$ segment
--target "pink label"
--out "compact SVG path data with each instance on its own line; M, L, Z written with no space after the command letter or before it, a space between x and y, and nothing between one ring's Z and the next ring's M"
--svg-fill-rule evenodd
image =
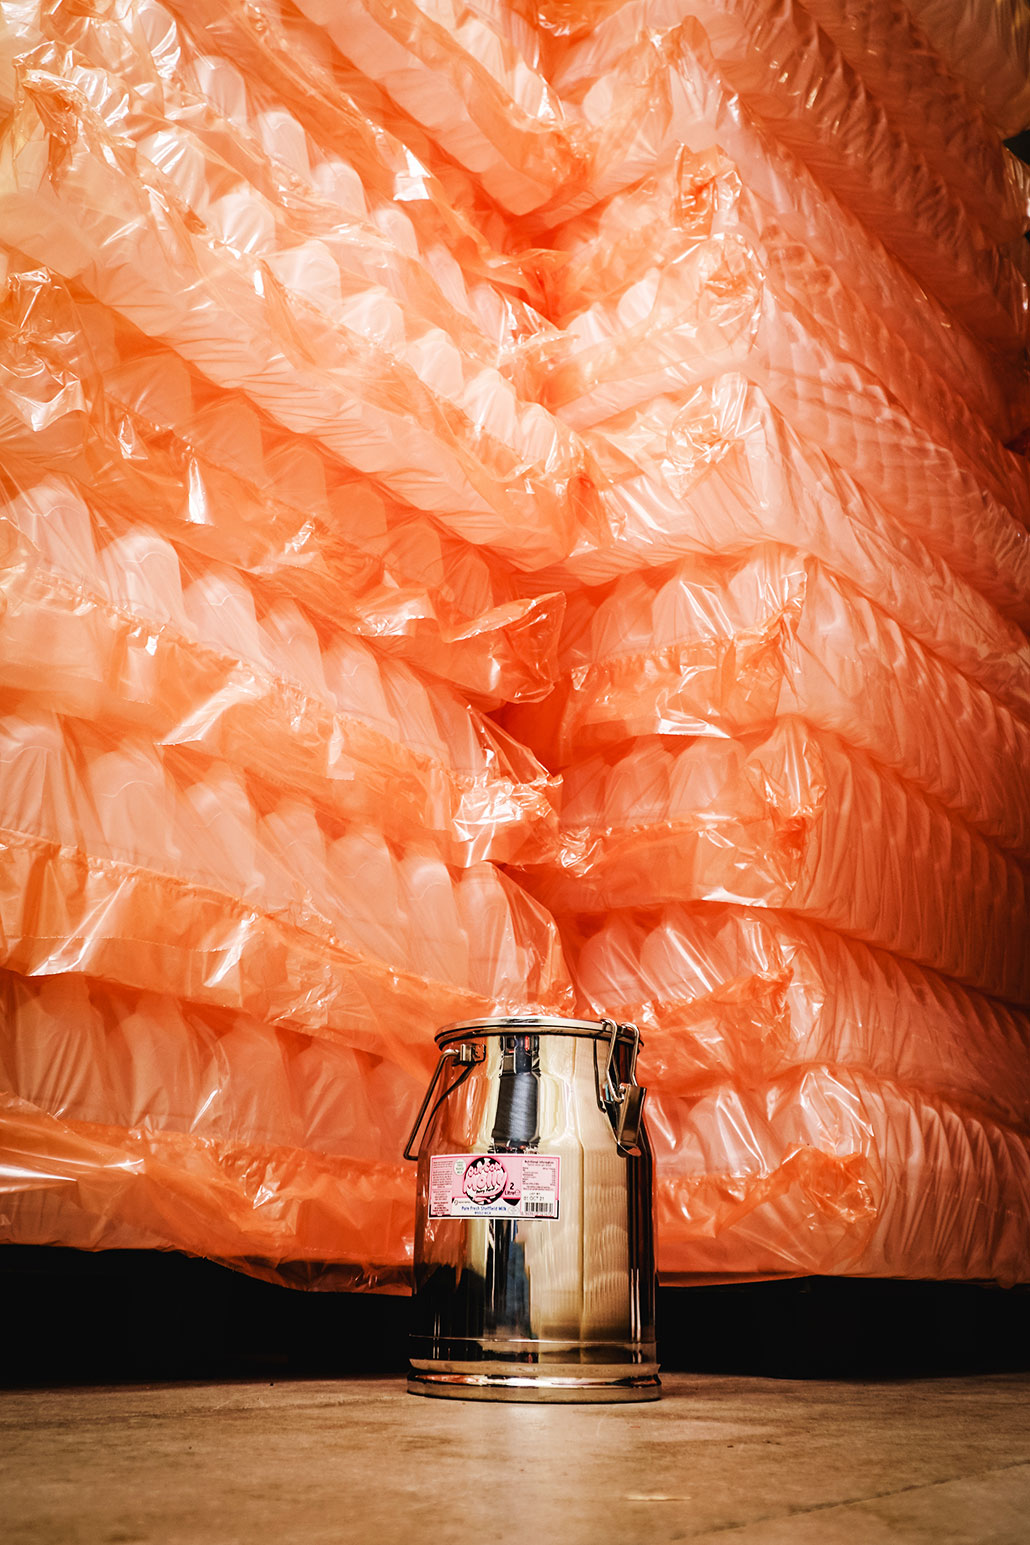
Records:
M559 1214L559 1190L560 1160L558 1156L504 1153L472 1155L437 1155L430 1159L429 1217L434 1218L484 1217L516 1219L556 1219Z

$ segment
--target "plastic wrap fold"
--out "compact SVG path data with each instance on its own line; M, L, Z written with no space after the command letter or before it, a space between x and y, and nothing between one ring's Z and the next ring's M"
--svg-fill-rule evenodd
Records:
M393 492L475 545L489 546L526 567L564 555L574 540L584 463L579 443L540 404L520 397L495 364L462 351L413 301L402 308L382 285L333 263L319 243L286 248L281 263L242 242L221 242L208 208L215 188L239 180L186 130L153 122L152 133L171 136L166 170L158 145L146 144L147 105L130 96L132 111L126 117L125 88L105 72L77 63L73 55L44 45L37 69L23 68L23 94L0 145L0 211L6 240L71 280L81 280L94 297L173 347L218 385L242 388L277 421L295 432L310 433L356 470L374 476ZM362 241L362 233L344 227L346 244Z
M424 1078L334 1039L318 1039L253 1019L78 977L27 979L5 972L0 977L0 1130L4 1167L17 1164L20 1184L4 1187L4 1233L23 1242L72 1244L82 1248L174 1248L246 1265L287 1280L304 1272L337 1286L400 1287L406 1282L411 1249L411 1202L405 1169L398 1157Z
M690 237L728 224L761 241L780 283L817 317L842 315L814 265L824 265L879 322L942 375L989 422L1026 411L1026 382L1018 368L1005 370L974 332L957 327L947 305L932 297L830 188L816 179L800 159L756 121L717 73L705 33L689 22L683 28L673 93L655 54L642 53L635 73L592 88L586 99L605 126L597 157L607 199L565 218L548 237L559 253L579 254L566 292L560 267L556 276L557 303L564 309L581 295L601 294L651 252L665 262ZM875 342L877 323L872 323L872 340L852 326L847 329L863 354ZM576 289L576 268L586 283Z
M755 1088L809 1065L852 1067L1022 1133L1030 1130L1030 1016L891 954L786 913L715 903L694 903L565 920L563 931L582 1013L610 1012L638 1022L644 1035L643 1079L675 1097L697 1096L712 1086L730 1083Z
M700 1080L687 1074L688 1104L675 1092L691 1042L685 1033L671 1039L672 1068L648 1033L654 1136L659 1159L660 1268L666 1281L742 1269L764 1274L803 1269L887 1275L916 1266L953 1275L1018 1276L1027 1226L1019 1204L1027 1163L1025 1136L977 1112L979 1086L1010 1074L1005 1113L1026 1124L1025 1024L916 972L844 946L851 972L831 936L716 910L707 923L695 910L684 933L671 913L651 937L674 936L686 972L676 980L696 985L699 966L723 977L693 1008L694 1045L707 1009L710 1048L732 1024L732 1057L750 987L739 969L760 959L768 1001L770 965L783 968L793 1042L759 1065L734 1061L734 1084L715 1082L717 1054ZM299 1033L73 978L32 982L4 973L1 1056L4 1153L19 1166L19 1187L5 1198L6 1229L20 1238L90 1247L180 1247L293 1278L303 1269L334 1284L392 1286L404 1282L411 1249L412 1200L396 1158L399 1108L414 1097L414 1081L391 1064ZM970 1090L957 1109L943 1095L902 1094L889 1079L810 1062L817 1049L925 1071L931 1049L941 1057L940 1083ZM850 1010L869 1008L884 1035L856 1043L857 1020L836 1016L845 996ZM883 990L900 994L901 1017L883 1016ZM955 1033L956 1011L982 1038L963 1042ZM340 1260L368 1262L361 1270L331 1265ZM969 1206L974 1184L986 1206ZM820 1005L817 988L827 990L833 1007Z
M594 92L601 101L617 90L620 71L650 70L656 52L669 72L668 96L674 95L680 59L697 51L692 24L700 24L720 72L751 113L804 160L912 272L974 331L980 331L1001 348L1011 349L1030 324L1026 283L1017 254L992 245L976 219L932 169L810 15L798 4L751 0L632 0L607 8L587 38L571 47L555 78L561 93L574 100L582 93L587 121L600 122L590 98ZM1021 215L1017 206L994 239L1018 241L1026 205Z
M956 5L950 0L906 0L907 7L955 76L964 82L983 105L984 111L1003 134L1014 134L1030 125L1030 21L1020 0L966 0Z
M636 735L737 736L770 728L777 717L794 715L868 753L1023 857L1030 857L1030 795L1023 772L1030 763L1030 726L903 631L894 620L812 559L791 550L766 546L735 558L700 559L623 578L600 593L571 596L559 653L559 687L545 703L509 712L508 724L554 766Z
M921 0L908 7L899 0L885 0L859 11L836 0L804 0L804 7L865 82L896 124L919 123L918 147L924 158L998 239L1021 233L1026 223L1027 172L1024 164L999 146L997 129L970 93L971 80L950 54L957 7L951 6L948 32L936 38L918 19ZM993 20L1002 16L1004 7L996 3L984 8ZM1030 101L1025 74L1022 88L1030 121ZM1030 66L1030 50L1024 37L1023 57ZM1015 232L1005 221L1016 220ZM1018 47L1017 32L1009 40ZM991 25L984 15L985 31Z
M150 735L158 743L196 749L262 775L287 790L302 792L327 812L352 821L377 822L392 838L413 840L431 832L455 863L547 851L555 825L550 779L525 750L441 683L426 683L405 663L380 656L364 641L340 632L323 638L295 602L263 593L238 571L194 558L185 566L171 543L147 523L97 523L73 484L49 477L0 505L5 567L0 580L0 683L55 711Z
M374 80L418 122L512 214L524 214L548 202L558 189L580 173L585 155L555 93L543 75L528 62L534 51L530 30L501 6L472 8L446 1L389 0L301 0L300 8L307 17L324 27L342 54ZM521 32L521 49L510 35Z
M1026 1136L857 1071L811 1067L757 1089L734 1086L716 1087L688 1104L660 1095L652 1101L651 1119L660 1177L657 1188L659 1270L667 1283L736 1275L819 1274L997 1279L1009 1283L1025 1279L1030 1233L1026 1201L1030 1179L1030 1145Z
M601 584L618 575L671 562L689 553L735 553L768 541L774 531L779 541L815 556L883 608L916 637L1028 716L1026 623L1030 623L1030 549L1026 530L1010 520L1000 547L986 528L940 531L935 506L912 503L889 514L818 448L806 443L747 379L735 372L699 386L689 394L664 396L610 424L593 441L607 476L602 496L608 525L601 541L586 542L563 567L536 576L541 589ZM948 564L943 548L960 557L957 571Z
M551 649L563 602L559 596L521 597L508 570L381 493L369 480L356 477L309 437L292 436L266 418L241 394L215 390L180 358L84 295L9 252L0 319L0 445L9 482L37 482L42 468L78 483L80 499L132 522L145 509L148 521L179 546L238 567L327 620L371 639L485 699L517 699L547 690Z
M1025 949L1030 916L1030 886L1025 869L936 804L827 733L816 733L797 720L783 719L767 736L671 741L646 737L569 766L564 773L561 870L536 872L533 884L546 904L563 911L595 911L667 901L731 901L788 910L874 943L1015 1002L1030 1002L1030 957Z
M738 370L753 378L804 438L821 449L902 520L909 509L933 509L944 556L956 569L969 566L958 533L981 530L998 551L1026 548L1030 501L1026 463L1003 448L968 412L960 399L911 363L909 394L920 398L915 419L904 411L894 394L853 361L839 355L798 316L780 305L759 261L740 238L727 234L702 240L663 269L651 266L620 294L573 317L551 359L544 395L556 411L581 431L621 419L660 398L683 393L727 371ZM904 354L894 353L895 372L905 368Z
M346 826L324 817L311 803L220 763L71 721L7 700L0 732L4 963L27 975L73 971L315 1029L343 1025L355 1044L422 1064L427 1026L483 1012L487 1004L563 1004L570 993L553 922L489 863L453 871L424 843L396 849L376 828Z

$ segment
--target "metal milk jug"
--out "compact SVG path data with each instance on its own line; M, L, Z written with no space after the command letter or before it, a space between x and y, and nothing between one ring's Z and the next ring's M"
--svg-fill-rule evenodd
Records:
M654 1266L651 1154L643 1122L644 1092L634 1076L640 1039L637 1027L614 1022L527 1017L480 1019L451 1026L438 1033L439 1061L406 1147L405 1158L418 1160L414 1316L408 1388L412 1393L463 1398L577 1402L647 1400L661 1395L654 1339Z

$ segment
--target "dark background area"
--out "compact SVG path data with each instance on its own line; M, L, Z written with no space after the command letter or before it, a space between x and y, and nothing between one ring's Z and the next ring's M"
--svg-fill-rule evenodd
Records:
M0 1247L0 1309L6 1329L0 1384L7 1386L136 1383L182 1380L285 1379L404 1374L410 1300L396 1296L294 1291L207 1262L175 1253L120 1251L95 1253L10 1245ZM1030 1370L1030 1291L975 1284L808 1278L658 1291L659 1356L665 1369L789 1378L884 1379Z

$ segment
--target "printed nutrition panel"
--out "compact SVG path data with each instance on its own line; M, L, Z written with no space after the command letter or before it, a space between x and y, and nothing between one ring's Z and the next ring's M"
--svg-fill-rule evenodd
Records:
M556 1219L559 1214L560 1159L555 1155L505 1154L439 1155L430 1158L429 1218L457 1218L480 1217L516 1219Z

